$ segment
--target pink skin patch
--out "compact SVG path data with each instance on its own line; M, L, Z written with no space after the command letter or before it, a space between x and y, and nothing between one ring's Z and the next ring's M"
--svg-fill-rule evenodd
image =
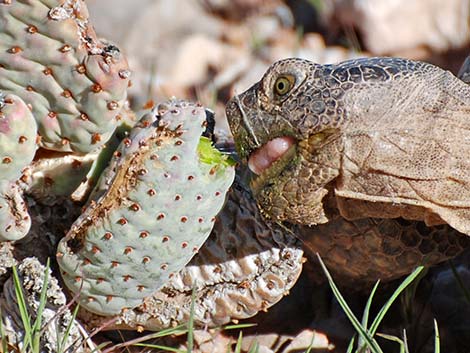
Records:
M265 170L269 168L273 163L284 155L288 151L291 146L295 144L295 140L291 137L280 137L272 140L268 142L264 145L252 153L250 157L248 162L248 166L253 173L259 175Z

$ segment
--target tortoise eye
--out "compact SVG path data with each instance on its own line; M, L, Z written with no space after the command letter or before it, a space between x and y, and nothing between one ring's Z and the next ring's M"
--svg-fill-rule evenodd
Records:
M292 88L294 84L294 78L290 76L280 76L276 81L274 87L275 93L282 96L283 95L287 94Z

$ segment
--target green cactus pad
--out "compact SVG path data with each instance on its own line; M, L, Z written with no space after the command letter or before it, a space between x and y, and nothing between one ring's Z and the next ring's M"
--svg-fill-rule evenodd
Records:
M106 142L118 124L119 112L125 102L130 73L125 59L116 47L98 40L89 22L87 9L83 0L46 0L40 1L17 0L0 4L0 90L19 95L31 108L38 125L41 147L61 151L70 151L86 153L95 149Z
M189 103L172 101L158 107L140 120L117 150L108 170L104 172L100 186L108 185L108 189L95 193L96 200L90 202L87 209L74 224L68 234L60 243L58 249L58 260L65 283L73 293L80 292L80 302L87 310L103 315L116 315L126 308L133 308L165 284L171 276L185 266L198 250L211 232L216 215L224 204L226 193L234 178L234 169L225 157L215 152L205 139L200 138L205 129L205 108Z
M21 175L23 168L30 164L33 159L36 149L36 123L30 111L27 106L19 97L12 95L3 95L0 91L0 180L13 182L17 180Z
M36 123L30 111L27 106L19 97L12 95L5 95L0 92L0 241L7 241L19 239L26 235L30 227L31 221L26 208L25 203L22 198L22 194L16 182L22 174L22 170L32 162L36 149Z

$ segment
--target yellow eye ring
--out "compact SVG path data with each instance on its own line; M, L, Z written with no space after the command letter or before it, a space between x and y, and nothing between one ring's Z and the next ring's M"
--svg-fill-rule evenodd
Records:
M275 93L282 96L286 94L292 89L293 85L293 79L292 77L284 76L280 76L275 82L274 87Z

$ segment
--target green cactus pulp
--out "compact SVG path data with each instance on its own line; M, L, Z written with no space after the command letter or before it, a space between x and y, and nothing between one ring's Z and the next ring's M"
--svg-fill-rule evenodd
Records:
M198 148L199 161L202 163L221 166L221 167L234 166L236 165L236 161L232 159L229 155L222 152L213 146L212 142L208 137L202 136L199 141Z

